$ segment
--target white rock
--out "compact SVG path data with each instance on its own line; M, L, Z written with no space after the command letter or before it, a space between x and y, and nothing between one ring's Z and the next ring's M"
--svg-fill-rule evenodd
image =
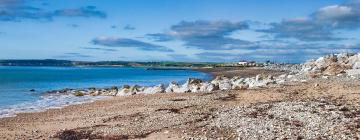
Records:
M360 69L349 69L351 70L346 70L346 74L350 76L357 77L359 77L360 75Z
M354 63L360 62L360 53L354 55L350 57L349 56L348 63L349 65L353 66L356 64Z
M179 86L181 85L179 85L175 82L171 82L167 88L165 90L166 93L185 93L190 91L190 90L187 83L184 83L186 84Z
M124 87L119 90L118 91L116 95L117 96L127 96L132 95L132 92L131 92L129 87Z
M294 78L294 75L288 75L287 78L290 79Z
M202 83L200 88L200 92L207 93L213 92L214 91L218 89L214 84L206 82Z
M164 85L162 84L159 85L151 87L145 87L143 91L142 92L142 93L147 94L148 94L163 93L164 91Z
M173 81L174 82L169 83L168 87L165 89L166 94L167 93L171 93L175 91L173 90L176 90L180 88L180 87L177 83Z
M360 69L360 60L359 62L355 62L352 67L352 69Z

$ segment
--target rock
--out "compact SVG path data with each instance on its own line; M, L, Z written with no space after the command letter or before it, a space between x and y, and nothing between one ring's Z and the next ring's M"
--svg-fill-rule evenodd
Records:
M232 88L232 89L237 90L244 90L249 88L249 85L244 83L244 84L233 85Z
M127 96L132 95L132 93L130 89L131 87L129 85L125 85L120 89L119 89L116 95L117 96Z
M359 62L355 62L352 67L352 69L360 69L360 60Z
M163 84L159 84L159 85L151 87L145 87L143 91L140 93L148 94L163 93L164 93L165 89L164 90L164 85Z
M231 81L230 79L224 76L218 76L213 80L211 81L212 85L213 83L214 85L219 87L219 90L231 90L232 86Z
M346 70L346 74L350 76L357 77L359 77L360 75L360 69L349 69L351 70Z
M184 83L186 84L179 86L181 85L179 85L175 82L171 82L167 88L165 90L166 93L183 93L190 92L190 89L188 87L188 82Z
M348 69L346 66L338 64L331 64L327 66L323 73L325 75L327 75L334 76L338 74L345 73L345 70Z
M255 80L258 81L262 80L261 75L259 73L257 76L256 74Z
M139 93L142 93L144 89L143 87L136 85L132 86L129 88L129 89L132 95Z
M237 90L241 90L246 89L250 86L249 85L245 83L245 79L243 78L242 78L235 77L231 79L232 89Z
M186 83L187 85L196 84L201 84L203 81L200 79L193 78L189 78Z
M320 84L316 83L315 82L314 87L319 87L319 85Z
M215 86L215 85L211 83L205 82L206 83L202 83L199 91L205 93L209 93L219 89L219 88Z
M78 97L86 95L82 92L78 91L76 91L73 95Z
M356 54L352 56L351 55L348 59L348 64L352 66L353 66L353 69L358 69L357 68L358 64L355 64L359 62L360 62L360 53ZM354 67L354 65L356 65L355 68Z
M169 83L168 87L165 89L165 92L168 93L173 93L175 89L176 90L180 88L180 87L177 83L173 81L174 82Z
M219 90L231 90L232 87L231 82L230 80L224 80L220 82L219 83Z
M294 78L294 75L287 75L287 79L291 79Z
M193 78L189 78L185 84L183 85L182 86L183 89L186 93L186 91L195 93L200 92L200 89L202 85L200 84L202 84L202 80L200 79Z
M337 57L337 62L339 63L343 63L344 64L348 63L349 59L350 56L352 56L348 53L341 53L336 55Z
M28 91L32 92L35 92L37 90L34 89L32 89Z

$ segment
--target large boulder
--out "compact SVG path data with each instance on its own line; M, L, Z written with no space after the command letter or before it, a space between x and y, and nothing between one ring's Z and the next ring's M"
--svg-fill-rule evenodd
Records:
M179 86L181 85L179 85L175 82L171 82L165 90L166 93L185 93L190 91L190 90L187 85L187 83L184 83L186 84Z
M111 87L113 88L108 88L102 89L98 92L101 93L102 96L116 96L118 92L118 88L116 87Z
M348 69L350 69L344 65L336 64L331 64L328 66L327 67L323 72L323 76L324 75L334 76L342 73L345 73L345 70Z
M360 69L360 53L354 55L350 57L349 56L348 63L351 67L352 65L352 69Z
M210 93L214 91L220 89L215 85L211 83L205 82L203 83L201 83L201 88L200 86L199 92L206 93Z
M247 89L249 85L245 83L245 79L243 78L237 77L233 77L231 80L232 87L230 88L236 90L240 90Z
M347 64L349 61L349 57L352 56L351 54L347 53L341 53L336 55L337 57L337 62L341 64Z
M219 90L231 90L232 86L231 81L230 79L224 76L218 76L213 80L211 81L212 85L213 83L214 85L219 87Z
M117 96L126 96L133 95L133 91L132 93L130 89L131 87L129 85L125 85L120 89L119 89L116 95Z
M304 63L301 72L306 74L307 75L312 78L319 77L326 75L333 76L344 73L347 70L353 68L353 69L360 68L360 55L358 54L355 55L347 53L342 53L340 54L334 54L328 55L321 57L316 60L311 60Z
M183 85L182 86L183 90L186 92L186 91L195 93L200 92L201 85L203 81L200 79L193 78L189 78L185 84Z
M163 84L159 84L159 85L151 87L145 87L141 93L148 94L163 93L164 93L165 89L164 90L164 85Z

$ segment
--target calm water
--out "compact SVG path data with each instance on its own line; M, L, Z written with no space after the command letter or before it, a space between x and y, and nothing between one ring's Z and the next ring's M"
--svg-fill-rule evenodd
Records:
M100 87L120 86L126 84L132 85L134 84L150 86L162 83L166 84L172 81L183 82L189 77L200 78L206 80L210 77L207 74L189 70L147 70L143 68L113 67L0 67L0 117L10 116L17 112L39 111L48 108L59 107L70 104L83 103L81 102L97 99L102 97L75 97L71 95L64 95L42 96L42 93L49 90L68 88L77 88ZM30 92L30 90L35 88L36 92Z

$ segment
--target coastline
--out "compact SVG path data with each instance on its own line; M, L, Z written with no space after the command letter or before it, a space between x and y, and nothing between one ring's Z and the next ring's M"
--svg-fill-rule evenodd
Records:
M106 84L104 83L98 85L105 85L103 86L95 86L84 84L82 86L76 87L77 85L75 87L67 86L63 86L66 88L59 88L55 87L54 89L48 88L44 90L40 88L34 87L28 87L21 90L30 94L35 94L38 96L40 96L39 99L32 101L25 101L21 103L16 104L12 104L5 106L0 107L2 109L0 113L0 118L16 116L16 114L20 113L33 112L41 112L48 109L55 108L76 104L87 102L91 102L94 100L98 100L98 98L104 98L108 96L101 96L91 97L93 96L76 97L71 93L64 93L64 91L83 91L83 90L96 87L98 89L110 89L111 87L118 86L120 87L127 84L134 85L136 84L130 83L121 82L118 85L114 84L109 84L110 82ZM187 76L184 76L188 73L192 73L188 75L194 75L194 77L200 78L209 79L206 74L195 74L191 71L187 72L179 72L182 78L177 78L177 80L186 80ZM39 69L44 69L49 70L47 69L55 70L69 67L27 67L13 66L17 68L15 69L21 68L30 69L34 68L38 70ZM170 83L169 78L174 77L169 74L163 74L165 75L169 75L167 79L165 80L164 84ZM150 84L155 85L162 80L153 80L157 81ZM134 69L146 69L142 67L140 67L135 67ZM146 72L149 73L164 73L162 72ZM145 86L151 82L146 82L144 86ZM88 68L99 68L90 66L92 67L85 67ZM121 68L126 68L125 66ZM198 71L194 73L199 73ZM48 83L51 84L53 83Z
M268 89L237 91L219 91L212 94L195 94L191 93L179 94L166 94L138 95L108 98L90 103L69 106L59 109L49 109L44 112L28 113L22 113L14 117L0 119L0 138L4 139L11 138L20 138L47 139L52 138L59 139L74 138L115 139L179 139L190 138L194 136L204 136L212 138L234 138L238 135L233 134L233 130L222 130L212 125L217 121L226 120L228 119L221 119L226 114L232 111L237 106L252 106L254 105L286 103L287 106L292 103L313 102L325 102L330 105L337 104L347 104L350 111L355 110L359 102L360 94L346 94L349 92L360 91L358 86L349 87L344 85L354 84L352 80L344 84L335 81L323 80L321 81L315 80L308 83L302 83L295 85L287 85L285 90L281 87ZM325 94L316 88L328 88L330 86L332 87ZM317 87L313 87L313 82L322 83ZM341 109L342 106L334 106L338 109ZM301 93L293 93L301 90ZM252 115L246 117L252 118Z
M234 139L238 137L240 132L248 138L262 138L253 136L263 136L267 138L274 136L273 131L281 132L281 138L315 138L325 134L338 138L345 132L349 134L347 138L351 138L357 135L356 122L350 122L351 125L343 124L342 120L347 120L346 116L359 115L360 94L356 94L360 89L360 81L354 80L322 79L313 79L306 82L292 82L269 88L241 90L217 91L211 94L201 93L186 93L178 94L172 93L146 94L112 97L88 103L67 106L59 109L49 109L43 112L21 113L14 117L0 119L0 138L5 139L76 139L88 138L95 139L153 139L159 140L166 139L217 138ZM203 70L212 72L212 77L226 74L230 75L236 72L243 72L236 75L252 75L248 71L266 74L261 70L252 68L244 70L231 69L225 72L223 69ZM334 114L341 119L340 124L331 124L333 118L329 114ZM272 128L271 134L266 130L267 126L262 125L268 123L279 126ZM322 133L322 128L333 128L337 128ZM279 73L271 71L269 75L276 75ZM247 127L235 127L240 123ZM295 114L294 119L285 119ZM260 132L243 133L251 130ZM296 132L301 135L290 135ZM275 111L268 107L274 106ZM301 111L294 112L299 107ZM280 112L271 115L270 112ZM312 120L319 117L321 120ZM287 131L281 131L284 127ZM316 114L312 113L315 108ZM263 132L269 133L264 136Z
M247 68L235 67L233 68L188 68L187 70L197 71L208 74L209 78L205 78L208 80L212 80L217 76L227 76L231 77L238 76L248 77L255 76L259 74L271 75L273 74L278 75L284 72L280 72L269 70L264 70L260 68ZM35 111L28 111L18 112L10 116L7 116L0 118L0 120L5 120L13 118L27 118L27 116L31 116L34 114L47 114L50 112L56 111L67 110L67 108L71 108L75 107L76 108L83 105L94 104L98 104L95 102L101 102L111 100L112 97L108 97L103 95L101 99L92 99L85 101L72 103L59 106L50 107ZM120 97L113 97L114 98L122 98ZM158 69L160 70L164 70L163 67L162 69ZM167 94L165 93L159 93L162 94ZM192 94L194 93L190 93L188 94ZM50 93L46 93L49 94L50 96ZM124 97L126 96L121 96Z

